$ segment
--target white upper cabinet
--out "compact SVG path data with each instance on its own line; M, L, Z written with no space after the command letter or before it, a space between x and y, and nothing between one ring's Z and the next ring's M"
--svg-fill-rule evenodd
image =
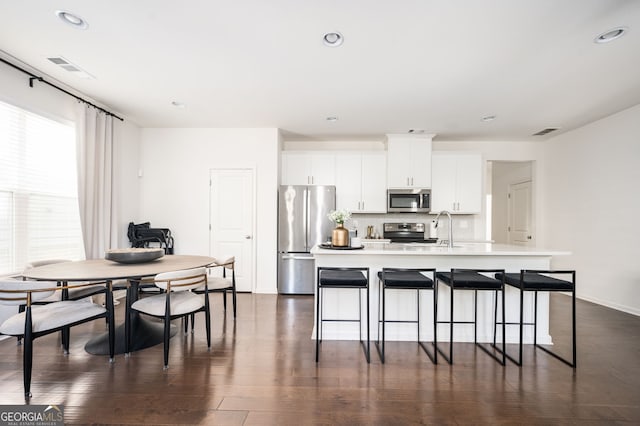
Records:
M284 151L282 154L282 172L281 181L283 185L335 185L335 163L336 157L334 152L327 152L296 151Z
M436 152L432 156L432 199L431 212L436 213L443 210L458 214L475 214L481 212L482 198L482 158L480 154L470 153Z
M433 135L407 135L403 134L397 135L389 134L387 148L387 186L390 188L431 188L432 184L431 157L432 139Z
M386 156L384 152L376 153L369 153L348 152L336 154L336 208L345 209L355 213L386 213Z

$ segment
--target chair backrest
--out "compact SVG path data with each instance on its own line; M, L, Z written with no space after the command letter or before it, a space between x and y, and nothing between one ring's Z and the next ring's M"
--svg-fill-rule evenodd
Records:
M215 258L214 262L209 266L213 266L212 267L222 266L228 269L233 269L234 267L235 260L235 256L232 256L223 260L222 260L218 258Z
M170 287L170 291L184 291L198 288L205 284L207 279L206 272L206 268L202 267L203 268L197 268L167 272L156 275L154 279L154 284L159 288L166 290Z
M0 304L14 306L25 305L27 302L27 295L29 290L31 294L31 302L42 300L50 296L54 293L57 283L48 281L26 281L15 279L4 279L0 281ZM50 290L44 291L47 289L52 289Z
M24 271L38 267L53 264L68 262L70 262L70 260L62 259L46 259L48 260L33 261L26 264L24 268Z

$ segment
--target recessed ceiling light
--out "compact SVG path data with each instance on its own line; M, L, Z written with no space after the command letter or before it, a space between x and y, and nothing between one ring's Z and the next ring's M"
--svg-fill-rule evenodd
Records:
M497 117L494 115L489 115L482 118L481 121L485 122L489 122L495 120Z
M338 121L338 117L334 116L330 116L325 119L330 122L334 122Z
M337 32L330 32L323 35L323 42L326 46L333 47L337 47L343 44L344 39L341 33Z
M54 13L62 20L62 21L71 26L78 29L84 29L88 28L88 23L82 18L77 15L65 11L59 10Z
M183 109L187 106L183 103L178 101L172 101L171 103L174 107Z
M594 42L599 44L606 43L610 42L617 39L621 37L628 32L628 27L618 27L607 31L597 36L594 40Z

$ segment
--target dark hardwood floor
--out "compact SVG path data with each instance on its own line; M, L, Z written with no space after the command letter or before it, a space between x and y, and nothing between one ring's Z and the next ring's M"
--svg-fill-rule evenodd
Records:
M242 294L238 298L238 319L234 322L230 309L224 317L220 295L212 296L212 351L207 353L202 316L198 317L195 335L178 335L172 339L168 371L162 370L162 345L134 353L131 357L117 356L116 363L110 366L107 357L88 355L82 347L91 335L104 331L104 322L73 328L71 354L65 357L59 348L57 334L36 340L31 404L64 404L67 424L217 424L223 425L288 424L582 424L640 424L640 318L579 300L578 305L578 370L574 370L542 352L526 346L523 368L510 363L504 368L471 344L456 344L455 365L433 365L414 342L392 342L387 345L387 364L381 364L372 344L372 363L367 365L358 342L324 341L319 365L314 362L314 342L310 338L313 322L313 298ZM0 404L23 404L22 367L22 348L12 339L0 341ZM555 319L568 316L569 297L552 295L552 333L558 343L555 349L569 353L569 328ZM118 306L118 323L123 319L123 304Z

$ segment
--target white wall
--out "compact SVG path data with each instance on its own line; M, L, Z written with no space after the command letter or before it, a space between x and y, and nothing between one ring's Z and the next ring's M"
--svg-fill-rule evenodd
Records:
M140 183L138 177L138 173L140 161L140 146L141 130L133 123L126 120L122 122L115 120L114 131L114 192L116 196L115 205L118 217L119 228L118 233L118 247L122 248L129 247L130 243L127 236L128 222L138 223L140 219Z
M640 315L640 233L638 229L640 214L640 104L632 108L551 139L545 143L545 163L544 172L547 177L543 192L546 196L544 212L546 219L545 234L549 247L572 250L573 255L554 259L554 267L573 269L577 270L577 293L581 298Z
M256 168L257 194L255 214L256 222L256 291L262 293L276 293L277 255L277 194L280 135L278 129L210 129L146 128L142 130L141 171L141 200L140 221L151 221L152 226L170 228L175 238L175 254L186 254L209 255L209 172L211 168L252 166Z

